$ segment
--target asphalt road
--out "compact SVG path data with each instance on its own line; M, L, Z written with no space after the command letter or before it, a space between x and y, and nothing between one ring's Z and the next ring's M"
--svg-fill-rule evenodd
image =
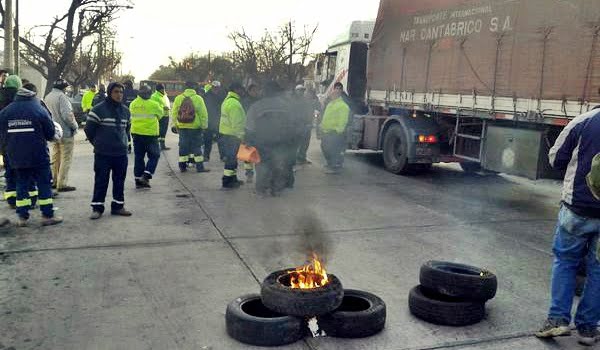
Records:
M215 160L210 162L211 174L176 173L176 138L171 134L168 143L174 148L162 155L152 190L135 191L131 170L126 185L126 206L135 213L130 219L106 216L94 223L88 219L93 178L91 147L80 139L70 179L79 190L61 195L55 200L65 224L41 229L37 212L29 229L10 228L0 232L0 349L248 349L252 347L236 342L225 334L225 306L239 295L259 291L259 283L269 272L305 263L305 243L297 225L300 217L314 216L323 228L328 271L338 276L345 287L374 292L388 304L386 329L375 337L353 340L314 337L282 349L391 349L580 349L573 337L543 342L530 335L541 325L548 308L552 236L560 195L560 183L553 181L535 181L500 175L467 175L452 165L435 166L430 173L409 177L395 176L384 171L377 155L349 154L343 175L324 175L317 142L311 148L312 165L298 169L296 188L278 198L258 198L250 185L232 192L219 189L223 165ZM457 261L489 269L499 277L498 296L487 304L486 320L476 325L457 328L436 326L416 319L408 312L408 291L418 283L419 265L430 259ZM3 206L0 215L15 215Z

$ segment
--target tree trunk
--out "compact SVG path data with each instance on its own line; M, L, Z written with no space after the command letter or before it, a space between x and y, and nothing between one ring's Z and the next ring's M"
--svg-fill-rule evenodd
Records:
M58 79L60 78L60 73L55 69L50 69L49 67L48 71L48 75L46 87L44 95L45 96L52 90L54 82Z

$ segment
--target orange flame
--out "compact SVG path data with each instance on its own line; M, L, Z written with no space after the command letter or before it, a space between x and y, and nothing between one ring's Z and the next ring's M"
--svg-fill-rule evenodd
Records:
M299 267L292 271L287 271L290 276L290 284L292 289L311 289L321 287L328 283L328 277L325 269L317 254L313 253L312 259L313 260L306 265Z

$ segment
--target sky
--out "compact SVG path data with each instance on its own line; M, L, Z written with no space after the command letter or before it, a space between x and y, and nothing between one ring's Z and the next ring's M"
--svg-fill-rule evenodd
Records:
M203 54L211 52L224 52L232 49L231 41L226 37L230 32L243 28L254 37L258 37L266 29L275 29L291 19L299 30L306 26L319 26L312 48L312 52L324 52L329 43L346 30L352 20L375 20L380 0L205 0L133 0L134 9L122 11L113 24L119 33L115 47L124 53L122 73L132 73L138 81L146 78L161 65L169 64L168 57L182 58L192 52ZM20 24L23 30L33 26L47 24L54 16L65 13L71 0L20 0Z

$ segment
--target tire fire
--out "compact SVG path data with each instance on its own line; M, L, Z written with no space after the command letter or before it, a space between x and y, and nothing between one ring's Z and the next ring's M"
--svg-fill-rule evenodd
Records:
M299 267L292 271L288 271L290 278L290 284L292 289L312 289L322 287L328 283L327 273L317 254L313 253L312 260L306 265Z

